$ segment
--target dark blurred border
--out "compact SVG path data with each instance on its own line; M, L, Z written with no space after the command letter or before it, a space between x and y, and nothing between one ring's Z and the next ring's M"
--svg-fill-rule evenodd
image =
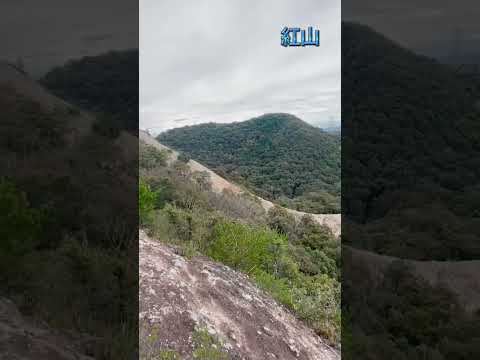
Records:
M469 359L479 358L480 274L480 141L480 85L479 66L480 62L478 11L471 1L447 2L383 2L371 0L365 2L343 1L342 6L343 15L342 38L342 263L342 358L347 359Z
M65 359L138 359L138 1L23 1L4 1L0 6L2 49L0 59L0 101L2 112L0 127L0 326L0 358Z

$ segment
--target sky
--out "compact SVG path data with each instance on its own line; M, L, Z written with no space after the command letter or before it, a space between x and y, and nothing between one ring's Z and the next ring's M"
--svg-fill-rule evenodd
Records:
M405 0L401 1L395 0L342 0L343 11L342 15L344 20L349 20L369 25L385 35L414 51L428 56L446 60L450 57L455 56L460 57L471 54L479 55L480 49L480 7L477 0L458 0L454 1L448 0Z
M55 66L63 65L66 61L90 55L96 55L111 50L120 50L138 47L138 0L41 0L1 0L0 5L0 60L13 61L21 57L27 71L34 77L38 78Z
M52 68L63 64L68 60L110 51L140 47L140 94L141 126L158 132L168 128L209 121L227 122L244 120L268 112L289 112L317 126L328 127L340 123L340 18L368 24L392 39L417 52L444 59L454 53L456 32L459 53L475 52L480 60L480 8L476 0L403 0L298 0L263 0L258 2L237 0L170 1L166 0L82 0L1 0L0 5L0 60L22 59L28 72L34 77L39 77ZM285 48L280 46L280 31L285 26L310 26L319 27L321 34L321 47Z
M278 112L291 113L314 125L322 127L340 124L341 60L340 56L341 20L341 8L339 0L313 0L287 1L269 0L256 2L239 0L224 1L220 0L198 1L140 0L140 127L157 133L170 128L207 122L227 122L242 121L265 113ZM285 48L280 45L280 32L284 26L305 28L309 26L320 29L320 47L292 47Z

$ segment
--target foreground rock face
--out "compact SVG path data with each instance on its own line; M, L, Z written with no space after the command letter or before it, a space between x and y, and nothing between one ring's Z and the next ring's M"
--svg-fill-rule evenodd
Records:
M69 335L55 331L44 325L37 324L21 315L15 305L9 300L4 298L0 298L0 359L23 360L23 359L50 360L93 360L93 358L83 355L85 345L84 342L89 340L78 336Z
M260 360L277 359L285 360L294 359L312 360L339 359L340 355L312 331L277 303L253 285L246 275L241 274L227 267L199 257L189 260L178 255L170 248L148 237L145 233L140 232L140 326L148 331L141 331L140 337L152 337L151 329L155 329L156 351L174 350L185 359L190 359L192 351L192 332L199 327L206 329L223 343L223 347L232 359ZM141 338L140 342L141 350L145 340Z

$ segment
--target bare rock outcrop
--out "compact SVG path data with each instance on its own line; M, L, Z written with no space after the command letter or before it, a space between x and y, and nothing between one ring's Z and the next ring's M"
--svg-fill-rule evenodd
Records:
M297 319L283 307L256 287L247 276L222 265L201 257L186 259L176 254L174 250L147 236L144 232L140 232L140 314L140 353L145 345L145 339L154 336L156 340L156 352L173 350L185 359L192 359L192 333L199 327L205 329L222 343L222 347L231 359L265 360L272 359L286 360L300 359L307 360L340 359L339 352L329 346L309 328Z

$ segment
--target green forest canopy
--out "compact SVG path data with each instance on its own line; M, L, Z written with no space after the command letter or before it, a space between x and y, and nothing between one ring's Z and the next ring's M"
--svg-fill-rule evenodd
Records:
M340 211L340 134L330 134L308 124L293 115L285 114L266 114L247 121L230 124L219 124L211 123L174 129L159 135L158 140L165 144L183 152L202 163L226 178L244 185L258 195L277 202L281 205L313 213L333 213Z

